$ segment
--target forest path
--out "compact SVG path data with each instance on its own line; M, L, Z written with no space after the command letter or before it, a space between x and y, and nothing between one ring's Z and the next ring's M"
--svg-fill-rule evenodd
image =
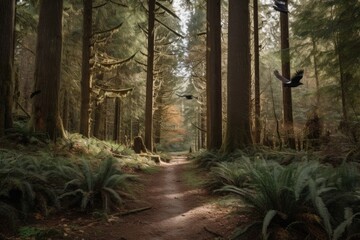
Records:
M95 225L88 229L83 229L87 236L91 231L91 235L83 239L91 239L146 240L197 240L216 239L215 232L226 237L234 227L235 222L233 217L230 216L228 211L216 205L211 197L202 190L194 187L187 183L187 175L191 174L192 169L189 163L184 156L173 156L171 163L161 163L159 172L143 175L144 185L144 190L141 196L141 200L143 206L151 206L151 209L121 217L115 221L100 227Z

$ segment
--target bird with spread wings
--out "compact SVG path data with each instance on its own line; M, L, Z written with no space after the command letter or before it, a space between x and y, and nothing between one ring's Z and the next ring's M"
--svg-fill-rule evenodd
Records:
M182 94L184 95L175 94L179 97L183 97L189 100L194 99L198 99L198 97L196 97L190 94Z
M305 71L301 69L301 70L296 71L296 73L292 76L290 80L284 77L276 70L274 71L274 75L281 81L282 81L285 87L296 87L304 84L299 81L303 78L304 72Z
M273 8L277 11L287 14L289 12L287 8L286 3L283 1L278 0L274 0L274 3Z

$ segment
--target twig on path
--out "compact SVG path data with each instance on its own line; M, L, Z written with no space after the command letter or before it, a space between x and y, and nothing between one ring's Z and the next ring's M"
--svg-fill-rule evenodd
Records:
M146 207L130 210L128 211L115 214L113 215L116 216L126 216L128 215L137 213L148 210L152 208L152 206L148 206L150 207Z
M214 235L215 237L219 237L223 238L224 236L209 229L205 226L204 225L204 230L209 233Z

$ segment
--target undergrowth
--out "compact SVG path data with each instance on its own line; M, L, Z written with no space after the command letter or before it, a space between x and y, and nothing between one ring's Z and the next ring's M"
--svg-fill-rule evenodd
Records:
M204 152L195 158L194 162L197 167L209 171L205 187L218 193L230 194L239 201L238 206L239 214L248 216L249 224L240 226L234 232L232 239L326 239L358 239L360 235L360 179L359 166L355 163L344 163L337 167L327 164L322 164L317 156L306 153L285 152L249 151L240 151L230 155Z
M91 212L98 211L109 212L124 203L126 199L133 198L133 193L139 184L137 178L133 173L140 171L153 171L156 164L144 157L138 156L130 149L125 146L92 138L88 139L78 134L71 134L69 138L60 140L56 143L47 143L45 137L39 133L33 133L29 131L21 130L13 128L7 137L0 139L3 147L0 151L0 233L15 232L19 226L36 218L44 218L59 211L65 211L69 208L78 206L82 211ZM22 150L14 150L14 148Z

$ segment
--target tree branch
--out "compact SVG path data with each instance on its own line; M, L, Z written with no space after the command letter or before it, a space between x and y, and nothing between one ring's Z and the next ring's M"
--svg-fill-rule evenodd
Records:
M101 34L110 32L115 30L119 28L123 25L123 22L121 22L121 23L117 25L112 28L105 30L101 31L93 32L92 37L95 35L99 35Z
M182 38L186 38L184 36L178 33L174 30L169 27L160 21L156 18L155 17L155 21L156 21L166 28L167 29L173 33L177 36Z

